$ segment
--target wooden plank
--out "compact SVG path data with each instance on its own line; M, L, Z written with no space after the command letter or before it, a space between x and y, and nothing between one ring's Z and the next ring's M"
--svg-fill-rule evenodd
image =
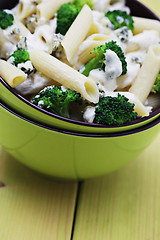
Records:
M159 136L148 149L135 160L120 170L106 176L88 180L83 183L81 187L79 202L77 213L73 240L83 240L81 239L90 240L160 240L160 152L159 148L160 138L160 134Z
M30 239L35 240L69 240L71 237L72 228L77 190L77 182L61 182L46 178L35 173L17 162L4 151L1 150L0 163L0 235L0 239L5 240L26 240Z

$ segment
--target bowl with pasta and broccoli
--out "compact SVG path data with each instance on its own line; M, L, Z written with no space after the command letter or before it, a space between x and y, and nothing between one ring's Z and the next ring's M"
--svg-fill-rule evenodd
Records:
M21 0L8 7L7 2L1 3L0 20L0 82L0 101L19 114L39 123L47 126L75 132L102 133L121 132L141 127L157 119L160 115L160 23L158 17L138 1L109 0L78 0L70 1L66 0L52 1L31 0L25 1Z

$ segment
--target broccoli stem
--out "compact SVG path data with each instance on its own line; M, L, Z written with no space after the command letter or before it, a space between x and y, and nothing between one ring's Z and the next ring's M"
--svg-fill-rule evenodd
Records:
M91 70L96 69L100 68L98 69L100 69L102 64L101 63L100 61L96 61L99 59L95 58L92 58L84 67L84 69L82 73L84 75L88 77Z

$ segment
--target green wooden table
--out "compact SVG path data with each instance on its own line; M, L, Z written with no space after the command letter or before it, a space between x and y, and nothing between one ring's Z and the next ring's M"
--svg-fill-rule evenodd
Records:
M153 143L135 160L118 171L105 176L87 180L83 182L59 182L48 179L38 174L23 166L10 156L0 147L0 240L97 240L160 240L160 150L159 146L160 140L160 134ZM160 15L160 0L143 0L141 1L152 8L156 13Z

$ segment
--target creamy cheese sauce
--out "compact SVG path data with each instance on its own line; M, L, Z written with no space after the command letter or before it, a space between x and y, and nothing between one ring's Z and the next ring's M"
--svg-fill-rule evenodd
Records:
M141 33L136 35L135 35L131 38L128 40L131 42L138 44L141 50L146 50L148 49L150 45L157 44L160 40L158 32L153 30L146 30Z
M95 69L91 71L90 70L89 78L90 78L96 82L96 83L100 83L101 84L99 87L102 88L101 91L113 91L117 88L117 84L116 79L108 80L107 81L106 74L103 70L100 71L99 69ZM102 85L103 87L103 88L100 86Z
M16 91L22 95L36 94L46 86L54 84L54 81L46 77L41 73L39 72L35 72L37 73L33 74L29 77L21 84L19 86L14 89L18 90Z
M133 52L126 54L127 68L127 73L125 75L121 76L118 78L117 79L118 89L122 89L127 87L131 85L136 77L140 69L141 65L142 64L135 62L137 61L133 61L131 60L135 57L139 58L144 59L146 55L146 53L142 51L137 51L139 52Z

